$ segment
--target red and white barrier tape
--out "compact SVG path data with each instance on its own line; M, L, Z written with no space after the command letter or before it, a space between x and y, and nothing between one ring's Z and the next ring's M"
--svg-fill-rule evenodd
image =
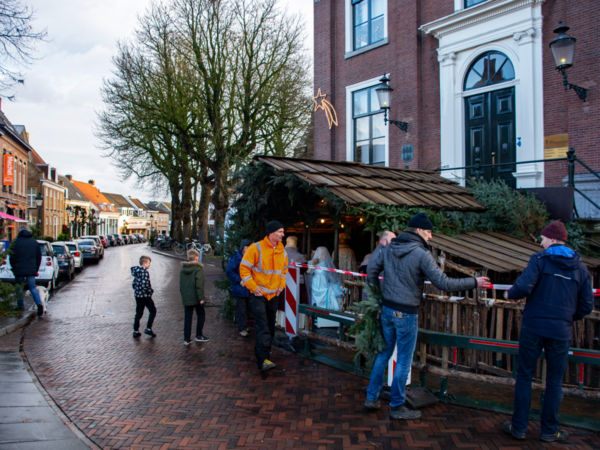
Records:
M305 268L317 270L322 270L337 273L354 276L363 277L367 277L367 275L362 273L354 272L343 270L317 266L319 265L299 264L294 262L290 262L289 265L294 267L301 268ZM485 289L502 290L508 290L513 286L506 284L490 284L485 287ZM593 296L600 296L600 289L593 289ZM426 283L430 283L428 280ZM384 277L379 277L382 279Z

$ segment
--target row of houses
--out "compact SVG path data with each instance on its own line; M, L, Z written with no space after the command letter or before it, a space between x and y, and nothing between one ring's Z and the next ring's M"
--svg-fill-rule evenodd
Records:
M73 237L89 234L123 234L142 233L147 236L151 233L167 234L170 227L171 208L169 203L157 201L145 203L136 198L116 193L101 192L96 185L94 180L80 181L73 179L72 175L61 175L30 145L28 133L23 125L13 125L2 111L0 102L0 146L2 150L2 157L0 161L0 172L2 189L0 193L0 239L10 240L16 237L20 224L26 224L39 229L41 235L55 238L60 234L68 234Z

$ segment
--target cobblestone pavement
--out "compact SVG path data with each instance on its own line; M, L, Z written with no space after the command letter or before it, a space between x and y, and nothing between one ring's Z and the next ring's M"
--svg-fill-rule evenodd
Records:
M101 448L400 448L415 447L441 449L454 448L546 448L538 439L539 423L532 423L527 441L515 441L501 432L500 425L509 416L478 410L440 404L423 409L423 419L415 421L389 421L387 405L375 413L363 410L366 380L311 361L278 348L274 349L272 359L279 365L262 380L254 362L252 338L245 339L237 335L232 324L222 317L218 307L207 308L207 320L204 333L211 342L184 347L182 331L183 315L178 289L179 260L154 254L150 271L158 313L154 328L158 336L153 339L144 335L136 341L131 335L134 306L129 269L149 247L138 245L108 249L103 263L88 268L70 284L59 290L53 298L45 320L35 322L25 330L24 351L32 368L49 394L76 426ZM600 439L596 433L567 427L572 435L568 448L600 448ZM217 300L212 281L223 275L215 260L206 266L208 292Z

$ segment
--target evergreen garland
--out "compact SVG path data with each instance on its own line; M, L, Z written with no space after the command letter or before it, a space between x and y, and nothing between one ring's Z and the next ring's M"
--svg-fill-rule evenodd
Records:
M380 316L382 305L382 297L380 287L374 287L367 283L363 288L366 294L366 299L354 304L350 306L350 310L358 314L361 319L348 328L348 333L355 335L355 344L357 348L357 352L354 358L355 363L359 361L362 356L365 360L365 365L367 369L371 369L378 353L382 351L385 347L385 342L381 331Z

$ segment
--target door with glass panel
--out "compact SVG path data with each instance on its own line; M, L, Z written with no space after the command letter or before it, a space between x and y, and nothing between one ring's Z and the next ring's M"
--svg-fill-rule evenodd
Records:
M516 169L515 106L515 87L511 86L506 88L492 90L465 97L465 154L466 166L471 167L465 171L468 178L474 178L487 180L496 179L501 179L511 187L516 187L516 182L512 174ZM492 51L484 54L474 62L469 70L465 79L465 91L482 88L514 79L514 70L511 62L506 56L499 52Z

